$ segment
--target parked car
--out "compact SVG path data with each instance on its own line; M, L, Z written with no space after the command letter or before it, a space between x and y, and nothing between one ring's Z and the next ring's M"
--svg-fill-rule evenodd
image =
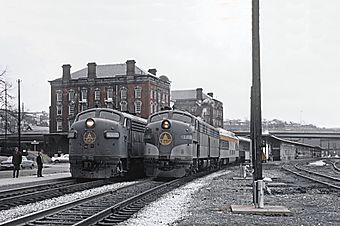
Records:
M33 169L35 166L35 162L31 160L28 160L26 156L22 156L22 162L20 167L22 168L20 169L27 169L25 168ZM12 160L12 156L11 156L7 158L7 160L1 162L0 165L1 169L13 169L14 165L13 167Z
M52 157L51 159L53 163L65 163L69 162L69 154L64 154L59 157Z

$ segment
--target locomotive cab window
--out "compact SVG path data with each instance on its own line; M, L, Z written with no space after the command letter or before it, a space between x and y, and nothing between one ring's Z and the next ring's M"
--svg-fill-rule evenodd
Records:
M82 114L79 115L77 119L77 121L84 120L88 118L94 118L95 116L95 111L89 111L91 112L86 112Z
M173 113L172 119L179 121L181 121L187 123L191 123L192 121L192 117L191 117L187 115L177 113Z
M168 113L166 112L164 113L162 113L152 116L150 120L152 122L160 121L164 119L168 118Z
M119 114L113 112L107 111L101 111L99 115L100 118L108 119L110 120L119 122L121 117Z

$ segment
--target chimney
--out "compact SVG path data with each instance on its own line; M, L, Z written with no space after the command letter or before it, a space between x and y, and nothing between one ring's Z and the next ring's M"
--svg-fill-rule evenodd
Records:
M201 88L197 88L196 91L196 98L197 100L201 100L202 102L203 98L203 92L202 94L203 89Z
M96 66L97 66L95 62L91 63L89 63L87 64L88 68L88 78L91 79L95 79L96 77Z
M63 70L62 80L65 81L69 81L71 78L70 71L71 65L69 64L65 64L62 66Z
M133 60L127 60L126 63L127 68L126 69L126 74L129 75L134 75L135 73L135 63L137 63Z
M155 69L149 69L148 72L156 76L157 70Z
M208 94L207 92L207 95L213 98L213 92L209 92Z

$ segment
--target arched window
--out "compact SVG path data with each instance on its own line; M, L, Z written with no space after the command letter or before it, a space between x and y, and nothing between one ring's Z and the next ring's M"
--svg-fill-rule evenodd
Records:
M56 93L56 101L58 102L62 102L62 91L61 90L57 90Z
M57 115L62 115L62 106L63 105L59 104L57 106Z
M138 100L137 100L134 102L135 106L135 113L141 113L141 111L142 101Z
M135 99L140 99L142 95L141 94L142 88L138 86L136 87L135 88Z
M101 95L100 90L101 89L97 88L95 89L94 98L95 101L100 101L100 93Z
M126 101L122 101L120 102L121 110L122 112L126 112L127 110L127 102Z
M120 92L121 96L121 100L126 100L127 98L127 88L126 87L122 87L120 90L121 94Z
M68 97L69 95L69 102L74 102L75 96L75 91L72 89L70 89L69 92Z
M150 114L153 114L153 103L154 102L150 101Z

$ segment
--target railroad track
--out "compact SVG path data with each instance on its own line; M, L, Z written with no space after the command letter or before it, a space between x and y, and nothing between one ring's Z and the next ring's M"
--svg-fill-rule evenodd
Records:
M167 182L162 181L146 180L134 183L134 184L108 191L81 199L48 209L37 212L9 221L5 222L0 225L112 225L124 221L130 217L135 213L148 204L154 201L164 194L199 177L206 175L208 173L202 173L187 177L178 179Z
M317 172L309 170L308 170L304 167L298 166L298 164L291 166L286 165L282 167L285 170L298 176L326 186L335 189L340 190L340 178L338 177L331 176L324 173Z
M335 171L340 172L340 161L336 161L332 163L334 170L337 170Z
M9 209L13 207L39 201L56 197L66 194L72 193L108 184L108 181L100 180L96 181L92 181L80 183L73 179L68 179L70 180L52 182L50 181L49 183L23 187L19 188L4 190L0 191L0 211Z

